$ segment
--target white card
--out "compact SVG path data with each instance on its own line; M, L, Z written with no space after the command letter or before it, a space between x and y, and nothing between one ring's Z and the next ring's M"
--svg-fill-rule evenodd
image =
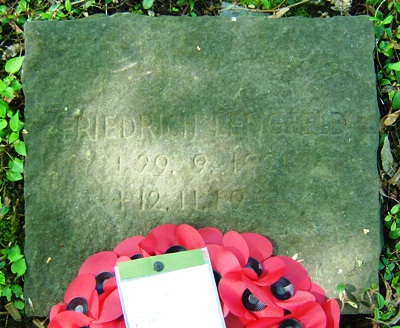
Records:
M206 248L203 249L156 256L119 263L116 272L119 291L127 328L209 328L226 328L213 275ZM163 269L157 272L161 266Z

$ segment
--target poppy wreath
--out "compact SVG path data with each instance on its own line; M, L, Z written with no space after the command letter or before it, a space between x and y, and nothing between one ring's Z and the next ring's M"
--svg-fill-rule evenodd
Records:
M256 233L231 231L224 234L216 228L208 227L196 229L189 225L163 224L150 231L147 236L134 236L120 242L113 250L96 253L85 260L79 269L77 277L70 283L64 295L64 302L53 306L50 312L49 328L125 328L125 324L117 286L114 268L118 262L134 260L140 258L207 247L220 299L221 307L227 328L339 328L340 308L335 299L327 299L322 288L312 282L305 268L298 262L289 257L279 256L272 256L273 250L272 243L265 237Z

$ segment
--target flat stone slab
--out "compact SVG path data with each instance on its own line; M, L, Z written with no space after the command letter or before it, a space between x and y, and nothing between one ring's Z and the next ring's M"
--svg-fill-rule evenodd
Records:
M127 14L74 21L52 22L32 22L26 24L26 54L23 77L26 105L27 149L25 183L26 209L26 255L28 270L25 279L25 297L33 302L34 308L27 306L29 315L46 315L52 305L62 300L64 291L86 257L98 251L111 249L124 238L138 234L144 234L157 225L169 222L191 224L196 227L214 226L223 230L252 231L262 233L272 240L277 254L291 256L297 254L315 282L323 286L329 296L336 297L335 288L338 283L350 283L360 290L378 281L377 268L381 245L376 158L378 142L378 116L373 58L374 41L373 28L367 17L337 17L329 19L290 18L286 19L202 17L148 17Z

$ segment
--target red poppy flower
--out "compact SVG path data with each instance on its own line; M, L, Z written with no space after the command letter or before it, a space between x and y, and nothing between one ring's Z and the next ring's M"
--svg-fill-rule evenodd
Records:
M324 311L322 307L316 302L307 302L300 306L295 313L290 314L283 317L265 317L249 323L246 328L311 328L326 328L327 319ZM338 328L338 326L334 327Z
M117 245L112 252L101 252L88 257L79 269L78 275L69 285L64 296L64 303L57 304L51 309L49 328L125 328L114 269L117 263L144 257L207 247L218 290L227 328L338 328L340 316L339 304L333 299L326 299L323 289L311 281L307 272L301 264L287 257L281 256L272 256L272 243L262 235L247 232L240 234L232 230L224 235L220 230L208 227L197 230L189 225L164 224L151 230L146 237L136 236L124 240Z
M272 256L273 251L273 247L271 242L267 238L262 235L255 233L245 232L240 235L245 239L249 249L249 256L255 259L260 263L266 259Z
M235 316L231 313L229 313L225 318L225 322L226 328L245 328L245 326L240 320L237 316Z
M109 251L105 251L96 253L88 257L82 264L79 270L78 275L86 274L90 274L94 276L96 280L96 289L99 295L100 295L104 292L103 287L104 283L109 279L115 277L115 267L118 260L117 255L113 252Z
M83 313L71 311L64 311L66 312L61 312L56 315L50 322L48 326L48 328L75 328L88 327L90 323L93 319L90 318L83 314Z
M246 275L248 277L252 279L256 285L261 286L268 286L278 281L287 270L285 262L281 259L277 257L271 257L261 262L259 266L257 266L258 270L255 270L254 267L249 268L249 265L244 268L243 271Z
M99 309L99 303L98 294L96 290L96 280L94 276L90 274L85 273L78 276L72 280L69 286L68 286L64 295L64 302L66 305L66 310L73 312L79 312L84 314L93 319L98 317Z
M316 300L316 298L311 291L312 287L311 281L305 268L298 262L288 257L281 256L277 256L272 258L281 260L286 264L286 269L283 275L275 282L269 286L267 286L264 292L269 296L272 294L273 301L279 306L291 312L297 311L300 306L307 302ZM316 287L315 293L318 294Z
M50 318L51 321L49 325L50 328L71 328L89 326L90 322L97 318L99 311L99 305L98 294L95 288L96 286L96 280L91 274L82 274L71 281L64 295L64 305L58 304L52 308Z
M314 295L316 302L318 302L320 304L324 303L326 299L325 291L318 285L316 283L312 283L311 286L310 292Z
M207 245L208 252L210 257L210 261L212 266L214 277L217 287L218 287L221 278L230 272L240 272L241 268L239 263L236 257L233 253L226 249L220 246L216 245ZM220 298L221 307L224 317L228 316L229 310L225 305L224 302Z
M285 264L282 260L275 258L269 258L272 254L272 244L268 239L261 235L254 233L246 233L240 234L234 231L230 231L223 236L223 246L235 254L241 266L248 269L243 271L248 277L255 281L257 285L264 286L271 284L281 277L285 269Z
M339 327L340 317L340 309L339 305L335 299L328 299L321 305L325 313L327 320L326 328L337 328Z
M150 255L158 255L167 253L171 253L188 250L197 249L205 247L205 243L202 237L198 231L190 225L184 224L178 226L174 224L165 224L152 229L149 233L139 244L140 247Z
M140 236L133 236L122 241L114 248L113 252L118 256L127 256L131 259L136 259L144 257L143 250L139 247L139 243L146 237Z
M220 281L218 288L220 296L222 300L232 314L240 318L240 319L244 324L262 317L269 316L284 316L284 310L280 308L262 291L261 287L257 286L252 280L247 278L242 272L230 272L223 276Z
M201 235L207 246L208 245L212 245L210 244L222 246L222 243L223 235L221 231L215 228L211 227L206 227L198 229L199 234Z
M123 317L120 317L120 318L111 322L101 323L96 323L92 322L90 325L90 328L124 328L126 327L125 322Z
M99 297L100 309L100 314L97 320L93 321L93 324L96 324L112 322L116 320L121 317L123 313L119 295L118 289L115 289L110 292L105 293Z

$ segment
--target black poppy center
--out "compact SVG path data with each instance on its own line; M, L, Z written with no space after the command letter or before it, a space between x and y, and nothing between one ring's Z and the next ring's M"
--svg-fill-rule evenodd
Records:
M218 286L220 281L222 277L221 274L217 271L213 270L213 273L216 284Z
M89 313L88 312L88 303L86 299L82 297L75 297L77 298L73 298L67 305L67 310L72 311L79 312L85 314Z
M248 310L252 312L257 312L262 310L267 306L260 301L253 295L249 289L247 289L243 292L242 297L242 303L244 307Z
M281 322L278 328L303 328L303 327L297 320L293 319L288 319Z
M131 256L130 257L131 260L140 259L138 258L143 258L143 255L139 253L135 254Z
M247 264L246 263L245 267L251 269L256 273L258 277L260 277L262 273L262 267L260 263L255 259L251 257L249 257Z
M271 289L273 294L277 299L282 300L286 300L291 298L294 294L294 287L288 279L281 277L278 281L271 285Z
M171 253L175 253L184 251L188 250L183 246L179 245L174 245L170 247L166 250L165 254L166 252L166 254Z
M105 282L109 279L115 276L114 275L114 274L110 272L103 272L96 276L96 290L100 296L104 291L103 287Z

